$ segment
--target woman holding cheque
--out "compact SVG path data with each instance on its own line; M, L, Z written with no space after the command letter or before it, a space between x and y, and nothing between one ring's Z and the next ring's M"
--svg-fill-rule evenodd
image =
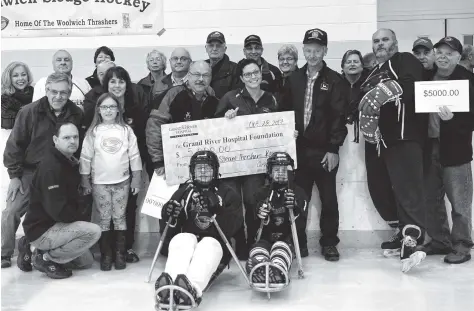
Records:
M255 114L277 112L278 103L275 97L271 93L261 89L262 77L261 69L255 60L249 59L244 59L238 63L238 70L241 81L245 84L242 89L233 90L225 94L220 101L216 111L216 117L224 117L231 119L237 116ZM244 222L247 228L247 240L245 236L244 224L237 233L235 237L237 257L241 260L247 260L249 252L249 246L253 244L259 224L256 217L257 203L254 196L256 189L260 189L264 185L265 179L265 174L254 174L256 175L241 176L232 178L222 179L221 182L227 184L239 193L243 192L243 201L246 209Z

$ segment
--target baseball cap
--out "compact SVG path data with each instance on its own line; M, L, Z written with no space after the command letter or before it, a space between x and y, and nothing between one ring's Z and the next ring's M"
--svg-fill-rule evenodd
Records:
M245 38L244 43L244 47L245 47L251 44L256 44L262 46L263 46L262 42L260 37L256 35L249 35L249 36Z
M432 50L433 48L433 44L431 40L427 38L420 38L414 41L412 51L416 51L414 50L419 47L423 47L429 50Z
M434 45L434 48L438 48L440 46L444 44L449 46L450 47L454 50L458 51L461 55L462 54L463 48L462 44L460 42L457 38L451 36L447 36L449 37L442 38L439 42Z
M306 31L303 42L303 44L314 43L318 43L322 45L327 46L328 41L327 37L327 33L321 29L315 28L316 29L311 29Z
M215 31L213 32L212 32L208 35L206 43L209 43L213 41L219 41L221 43L226 43L224 35L220 32L219 31Z

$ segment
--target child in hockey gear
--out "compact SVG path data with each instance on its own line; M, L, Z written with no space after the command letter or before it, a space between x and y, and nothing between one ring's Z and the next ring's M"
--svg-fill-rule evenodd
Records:
M228 260L225 242L212 222L215 214L215 221L221 224L223 235L228 239L233 236L243 223L243 216L240 208L241 204L240 196L232 189L218 183L218 174L219 165L217 156L211 151L198 151L190 159L190 173L192 180L181 185L162 210L162 218L166 222L171 218L170 225L179 233L172 238L169 245L167 262L164 271L157 280L155 284L156 296L156 307L160 304L168 304L172 298L175 305L192 306L192 301L184 292L190 293L196 304L200 304L202 294L220 263ZM164 286L173 285L181 287L183 291L174 290L174 297L170 297L169 289L159 290Z
M421 236L421 231L419 227L414 225L406 225L402 231L401 252L400 250L401 268L402 272L406 273L412 268L416 266L422 262L425 258L427 254L423 251L417 250L417 241Z
M257 242L252 246L246 266L247 273L250 273L255 266L263 262L270 262L281 267L287 273L290 269L294 254L289 209L293 210L298 220L296 224L301 223L306 221L306 214L307 202L305 199L304 191L297 186L294 193L289 184L293 184L288 172L288 166L293 167L294 163L293 159L285 152L276 152L269 157L267 161L267 176L270 182L267 186L263 187L257 194L257 198L259 202L257 216L262 222L257 238ZM281 270L273 267L270 271L270 283L285 283L285 277ZM255 283L265 283L265 267L260 267L253 273L251 282Z

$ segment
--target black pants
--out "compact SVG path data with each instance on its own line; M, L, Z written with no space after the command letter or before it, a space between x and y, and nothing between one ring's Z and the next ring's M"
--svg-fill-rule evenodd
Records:
M318 156L308 161L304 161L298 162L298 169L296 170L295 179L296 184L304 190L309 202L311 198L314 182L318 188L322 205L320 220L321 237L319 242L321 246L336 246L339 242L338 234L339 222L339 217L338 204L336 190L336 177L339 166L338 166L330 172L327 172L320 163L323 157ZM301 248L307 248L306 223L303 228L298 229L298 239Z
M396 228L398 225L398 209L388 170L384 158L378 156L377 148L375 144L366 143L365 144L365 162L366 166L368 187L371 198L376 209L382 218L384 220L392 227Z
M423 177L423 157L422 148L420 144L414 141L398 141L397 143L386 148L382 147L380 159L385 165L388 175L381 174L368 177L369 183L376 184L374 183L391 185L396 203L400 229L409 224L418 226L423 231L425 227L424 222L425 214L424 210Z
M242 193L244 206L245 206L244 223L240 229L239 229L234 237L236 241L236 245L237 249L246 245L247 248L254 243L260 223L256 216L258 206L258 202L256 201L255 194L264 186L265 180L265 175L261 174L257 174L255 175L243 176L232 178L222 179L220 183L224 183L236 190L238 194ZM247 239L245 233L245 226L247 229Z

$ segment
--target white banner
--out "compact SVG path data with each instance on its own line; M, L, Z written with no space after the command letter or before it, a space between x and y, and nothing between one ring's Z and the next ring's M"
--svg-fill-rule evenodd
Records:
M415 82L415 109L416 113L435 113L439 112L439 107L443 106L447 106L451 112L469 112L469 80L447 80L445 81L435 81Z
M1 33L3 38L14 37L74 37L97 36L128 35L143 35L162 34L163 24L163 0L2 0Z
M196 152L202 150L209 150L215 152L219 158L221 178L266 173L266 160L274 152L288 152L296 162L296 148L294 135L295 127L294 112L278 112L235 117L231 119L221 118L162 125L162 134L166 179L167 185L176 185L189 179L189 164L191 156Z
M178 185L174 186L168 186L164 180L163 176L158 176L154 173L148 188L147 193L142 206L141 213L160 219L161 219L161 212L164 205L171 198L174 193L179 187Z

